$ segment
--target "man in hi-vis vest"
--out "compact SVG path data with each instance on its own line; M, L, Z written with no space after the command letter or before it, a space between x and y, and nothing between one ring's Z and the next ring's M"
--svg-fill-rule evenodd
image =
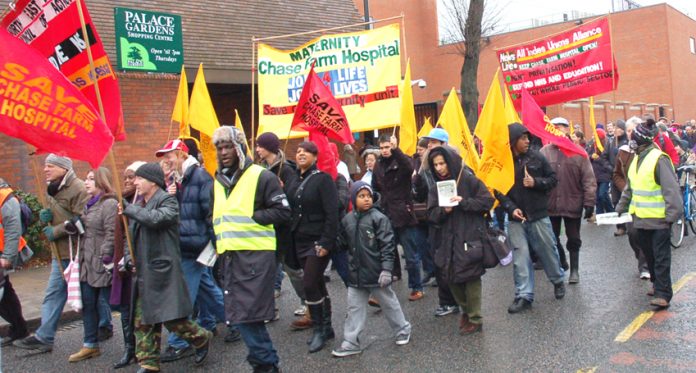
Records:
M244 133L231 126L223 126L215 130L212 138L217 151L218 167L215 177L214 188L213 226L216 238L216 249L222 260L224 279L223 287L226 323L237 325L249 351L247 359L256 372L278 372L279 359L263 321L273 319L275 306L274 293L274 284L276 272L276 241L274 224L287 222L291 216L289 204L276 175L254 163L247 156Z
M635 149L636 156L632 160L627 173L627 185L616 208L617 212L622 213L628 211L632 216L637 237L645 254L653 285L648 294L655 297L649 303L659 309L667 308L673 295L670 270L671 266L670 228L683 214L683 207L679 184L670 158L655 145L653 139L658 132L653 115L644 115L641 122L634 130L631 136L631 147Z

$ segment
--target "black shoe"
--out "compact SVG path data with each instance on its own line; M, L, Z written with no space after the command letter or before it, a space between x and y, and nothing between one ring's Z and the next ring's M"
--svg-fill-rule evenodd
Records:
M204 345L200 347L195 349L195 357L194 364L196 365L200 365L204 362L207 357L209 353L211 342L213 338L213 336L212 332L208 332L207 339Z
M33 350L41 352L52 352L52 344L49 344L42 342L33 335L23 339L14 340L13 345L19 348L30 350Z
M270 365L252 364L253 372L254 373L279 373L280 371L278 367L274 365Z
M126 350L126 351L123 356L118 362L114 363L113 368L115 369L119 369L127 366L131 364L131 361L135 362L135 354L133 350Z
M14 341L28 337L28 334L23 335L25 336L18 337L10 335L3 337L0 343L1 348L2 347L5 347L13 344Z
M239 341L241 339L241 335L238 329L236 328L229 328L224 340L225 343L231 343Z
M99 327L98 332L98 341L101 342L105 341L113 337L113 330L106 327Z
M160 372L158 371L149 369L142 367L140 367L137 372L138 373L145 373L156 372Z
M563 282L562 282L558 284L554 284L554 295L556 299L562 299L565 295L565 287Z
M169 346L161 356L160 361L164 363L175 361L192 355L194 350L189 346L180 349L176 349L170 346Z
M513 314L521 312L531 308L532 306L532 302L523 298L516 298L512 305L508 308L508 313Z

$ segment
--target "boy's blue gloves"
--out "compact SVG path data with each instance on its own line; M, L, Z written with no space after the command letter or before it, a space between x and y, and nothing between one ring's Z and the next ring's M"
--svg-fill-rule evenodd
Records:
M49 241L53 241L55 240L52 226L47 226L43 228L43 232L46 237Z
M40 221L44 223L48 223L52 221L53 219L53 215L51 209L46 208L42 208L39 213L39 217Z
M389 286L392 282L392 275L390 271L383 270L380 274L378 280L379 286L383 288Z

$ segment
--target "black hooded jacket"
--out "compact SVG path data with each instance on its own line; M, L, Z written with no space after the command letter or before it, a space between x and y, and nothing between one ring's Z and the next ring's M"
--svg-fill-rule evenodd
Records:
M455 157L448 151L441 147L432 148L428 156L429 168L435 181L448 180L459 180L457 186L457 195L463 197L458 205L453 207L449 214L444 207L439 206L437 188L432 188L429 193L428 204L429 220L437 229L432 230L431 244L434 249L434 261L444 276L448 283L459 284L479 278L485 273L482 263L483 257L483 250L482 241L486 233L484 214L490 210L494 203L494 199L481 180L474 175L470 168L462 166L461 158ZM440 177L433 166L433 159L439 155L443 156L451 175L445 178Z
M512 216L513 211L517 208L521 209L526 219L531 222L544 218L548 216L548 200L550 191L557 185L556 174L545 157L539 151L530 149L525 153L514 156L515 180L514 185L506 195L496 192L496 196L505 210ZM522 124L514 123L509 126L510 145L514 148L515 143L528 131ZM534 186L530 188L524 187L523 182L525 175L525 167L534 180Z

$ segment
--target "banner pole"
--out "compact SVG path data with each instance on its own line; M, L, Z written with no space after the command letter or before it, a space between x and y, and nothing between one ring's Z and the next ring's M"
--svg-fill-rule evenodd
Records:
M322 33L329 31L333 31L342 29L355 27L384 22L401 18L403 17L403 14L399 16L395 16L378 20L368 21L370 22L364 22L348 25L334 27L315 30L304 32L289 34L279 35L270 37L260 38L252 38L252 41L257 42L264 41L273 40L291 37L301 36Z
M612 23L612 17L610 12L608 18L608 23L610 38L611 63L612 81L612 106L616 101L616 77L615 72L614 43Z
M251 73L251 142L251 147L252 157L255 152L255 121L255 84L256 62L256 51L257 43L255 40L254 36L252 36L252 50Z
M47 208L47 201L45 193L45 183L42 183L39 167L37 163L36 156L36 152L31 150L28 144L25 143L29 152L32 162L32 166L34 173L37 190L36 194L42 208ZM49 241L49 246L51 253L57 260L58 266L61 273L64 271L61 258L56 246L53 241Z
M95 92L102 121L106 123L105 113L99 87L99 80L97 75L91 50L91 46L88 37L86 24L82 8L82 0L77 0L76 4L81 25L82 36L85 42L88 59L89 60L90 72L93 77L94 81ZM113 153L113 144L111 149L110 149L108 154L110 166L112 170L114 186L116 190L117 198L119 205L123 206L123 201L120 181L118 178L119 174ZM135 257L129 232L127 219L125 215L121 215L128 248L132 261L135 262Z

